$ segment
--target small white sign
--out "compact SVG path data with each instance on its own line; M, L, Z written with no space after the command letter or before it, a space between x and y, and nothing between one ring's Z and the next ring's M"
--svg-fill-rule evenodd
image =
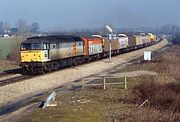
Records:
M108 39L111 40L116 40L117 38L116 34L108 34Z
M151 59L152 52L150 51L144 51L144 60L146 61L150 61Z

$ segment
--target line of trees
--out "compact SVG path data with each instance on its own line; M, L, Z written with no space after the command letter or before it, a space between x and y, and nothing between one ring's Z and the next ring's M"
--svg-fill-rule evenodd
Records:
M176 35L180 33L180 26L176 25L167 25L163 26L159 28L156 29L158 30L155 30L159 33L166 34Z
M8 23L10 22L6 22L0 21L0 33L1 35L6 34L17 34L17 35L30 33L31 34L35 34L39 33L40 29L39 23L37 22L33 22L33 23L29 25L26 21L27 20L21 19L20 19L15 23L15 27L13 27Z
M172 39L172 42L176 45L180 45L180 33L178 34L174 35L176 36Z

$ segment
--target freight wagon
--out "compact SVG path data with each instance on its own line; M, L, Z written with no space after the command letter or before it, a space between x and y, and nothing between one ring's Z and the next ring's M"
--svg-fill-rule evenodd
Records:
M127 35L128 37L128 46L129 48L132 47L139 45L138 41L138 37L134 35Z
M126 48L128 47L128 37L124 34L118 34L118 37L120 45L119 49Z
M104 56L103 55L104 50L103 52L104 47L103 40L101 37L97 37L93 36L95 37L82 37L83 41L84 40L86 52L86 56L90 59L88 60L93 60L98 59Z

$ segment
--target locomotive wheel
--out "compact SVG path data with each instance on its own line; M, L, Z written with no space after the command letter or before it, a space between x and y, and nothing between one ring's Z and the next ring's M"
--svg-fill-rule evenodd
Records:
M79 65L78 64L78 60L74 59L76 60L73 60L73 64L72 62L73 66Z
M83 63L83 59L81 58L80 59L79 57L78 64L82 64Z
M38 71L38 74L44 74L45 72L44 73L44 68L42 67L40 67Z
M55 62L53 66L53 68L55 71L59 69L60 67L59 63L57 62Z

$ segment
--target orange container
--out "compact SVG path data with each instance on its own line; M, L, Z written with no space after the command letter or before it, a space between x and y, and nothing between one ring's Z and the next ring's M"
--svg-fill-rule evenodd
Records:
M85 45L86 55L90 55L88 56L93 55L103 53L103 42L102 38L96 37L94 37L90 38L86 37L81 38L85 41Z

